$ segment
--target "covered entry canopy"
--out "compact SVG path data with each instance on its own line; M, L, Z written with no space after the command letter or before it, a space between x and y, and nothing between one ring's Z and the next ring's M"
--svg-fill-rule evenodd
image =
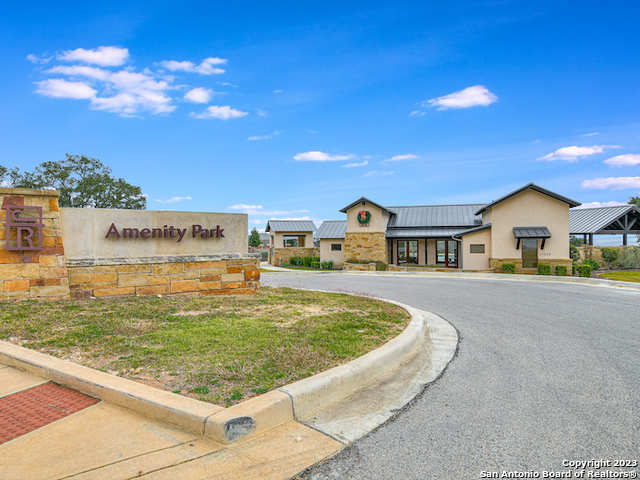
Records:
M591 208L586 208L582 209L578 208L570 209L569 213L570 225L569 224L570 235L583 235L586 243L588 235L588 244L593 246L593 235L615 235L619 234L623 235L623 245L627 245L627 235L631 234L640 235L640 209L634 205L624 205L620 206Z
M529 226L527 227L513 227L514 235L517 241L516 244L516 250L518 250L522 239L542 239L541 249L544 249L546 239L551 238L551 234L546 226Z

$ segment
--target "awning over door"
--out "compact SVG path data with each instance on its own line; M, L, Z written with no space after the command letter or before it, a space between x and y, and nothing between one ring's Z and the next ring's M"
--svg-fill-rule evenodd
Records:
M513 227L514 235L517 241L516 245L516 249L519 249L520 245L520 241L523 239L542 239L541 249L544 249L546 239L551 237L551 233L546 226L529 226L527 227Z

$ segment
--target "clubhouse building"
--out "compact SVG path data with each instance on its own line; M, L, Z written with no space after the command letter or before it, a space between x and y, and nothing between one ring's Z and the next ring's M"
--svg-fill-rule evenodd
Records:
M336 266L345 262L380 261L395 267L429 266L438 268L501 272L503 263L514 263L517 273L535 273L539 263L551 264L553 274L557 265L571 266L569 251L569 209L581 203L531 183L487 204L408 206L384 206L363 196L339 211L346 214L346 220L323 222L315 238L320 241L320 260L331 259Z

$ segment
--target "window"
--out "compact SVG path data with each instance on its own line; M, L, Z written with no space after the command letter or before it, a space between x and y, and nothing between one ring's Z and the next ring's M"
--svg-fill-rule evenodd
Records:
M485 245L483 244L471 244L470 247L470 253L485 253Z
M418 255L418 240L399 240L397 243L397 265L408 264L419 264Z
M341 244L331 244L331 250L334 251L341 251Z
M298 237L296 236L283 236L283 247L298 247Z
M522 240L522 268L537 268L538 264L538 239L526 238Z

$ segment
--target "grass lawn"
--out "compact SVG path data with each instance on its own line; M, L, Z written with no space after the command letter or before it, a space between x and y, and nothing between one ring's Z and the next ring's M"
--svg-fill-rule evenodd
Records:
M135 297L47 302L26 301L0 304L0 339L93 368L197 399L227 406L349 361L381 345L400 333L408 323L409 315L398 307L369 298L278 288L263 288L258 295L215 297Z
M640 271L623 271L619 272L613 272L601 274L600 276L607 278L612 280L619 281L633 282L640 283Z

